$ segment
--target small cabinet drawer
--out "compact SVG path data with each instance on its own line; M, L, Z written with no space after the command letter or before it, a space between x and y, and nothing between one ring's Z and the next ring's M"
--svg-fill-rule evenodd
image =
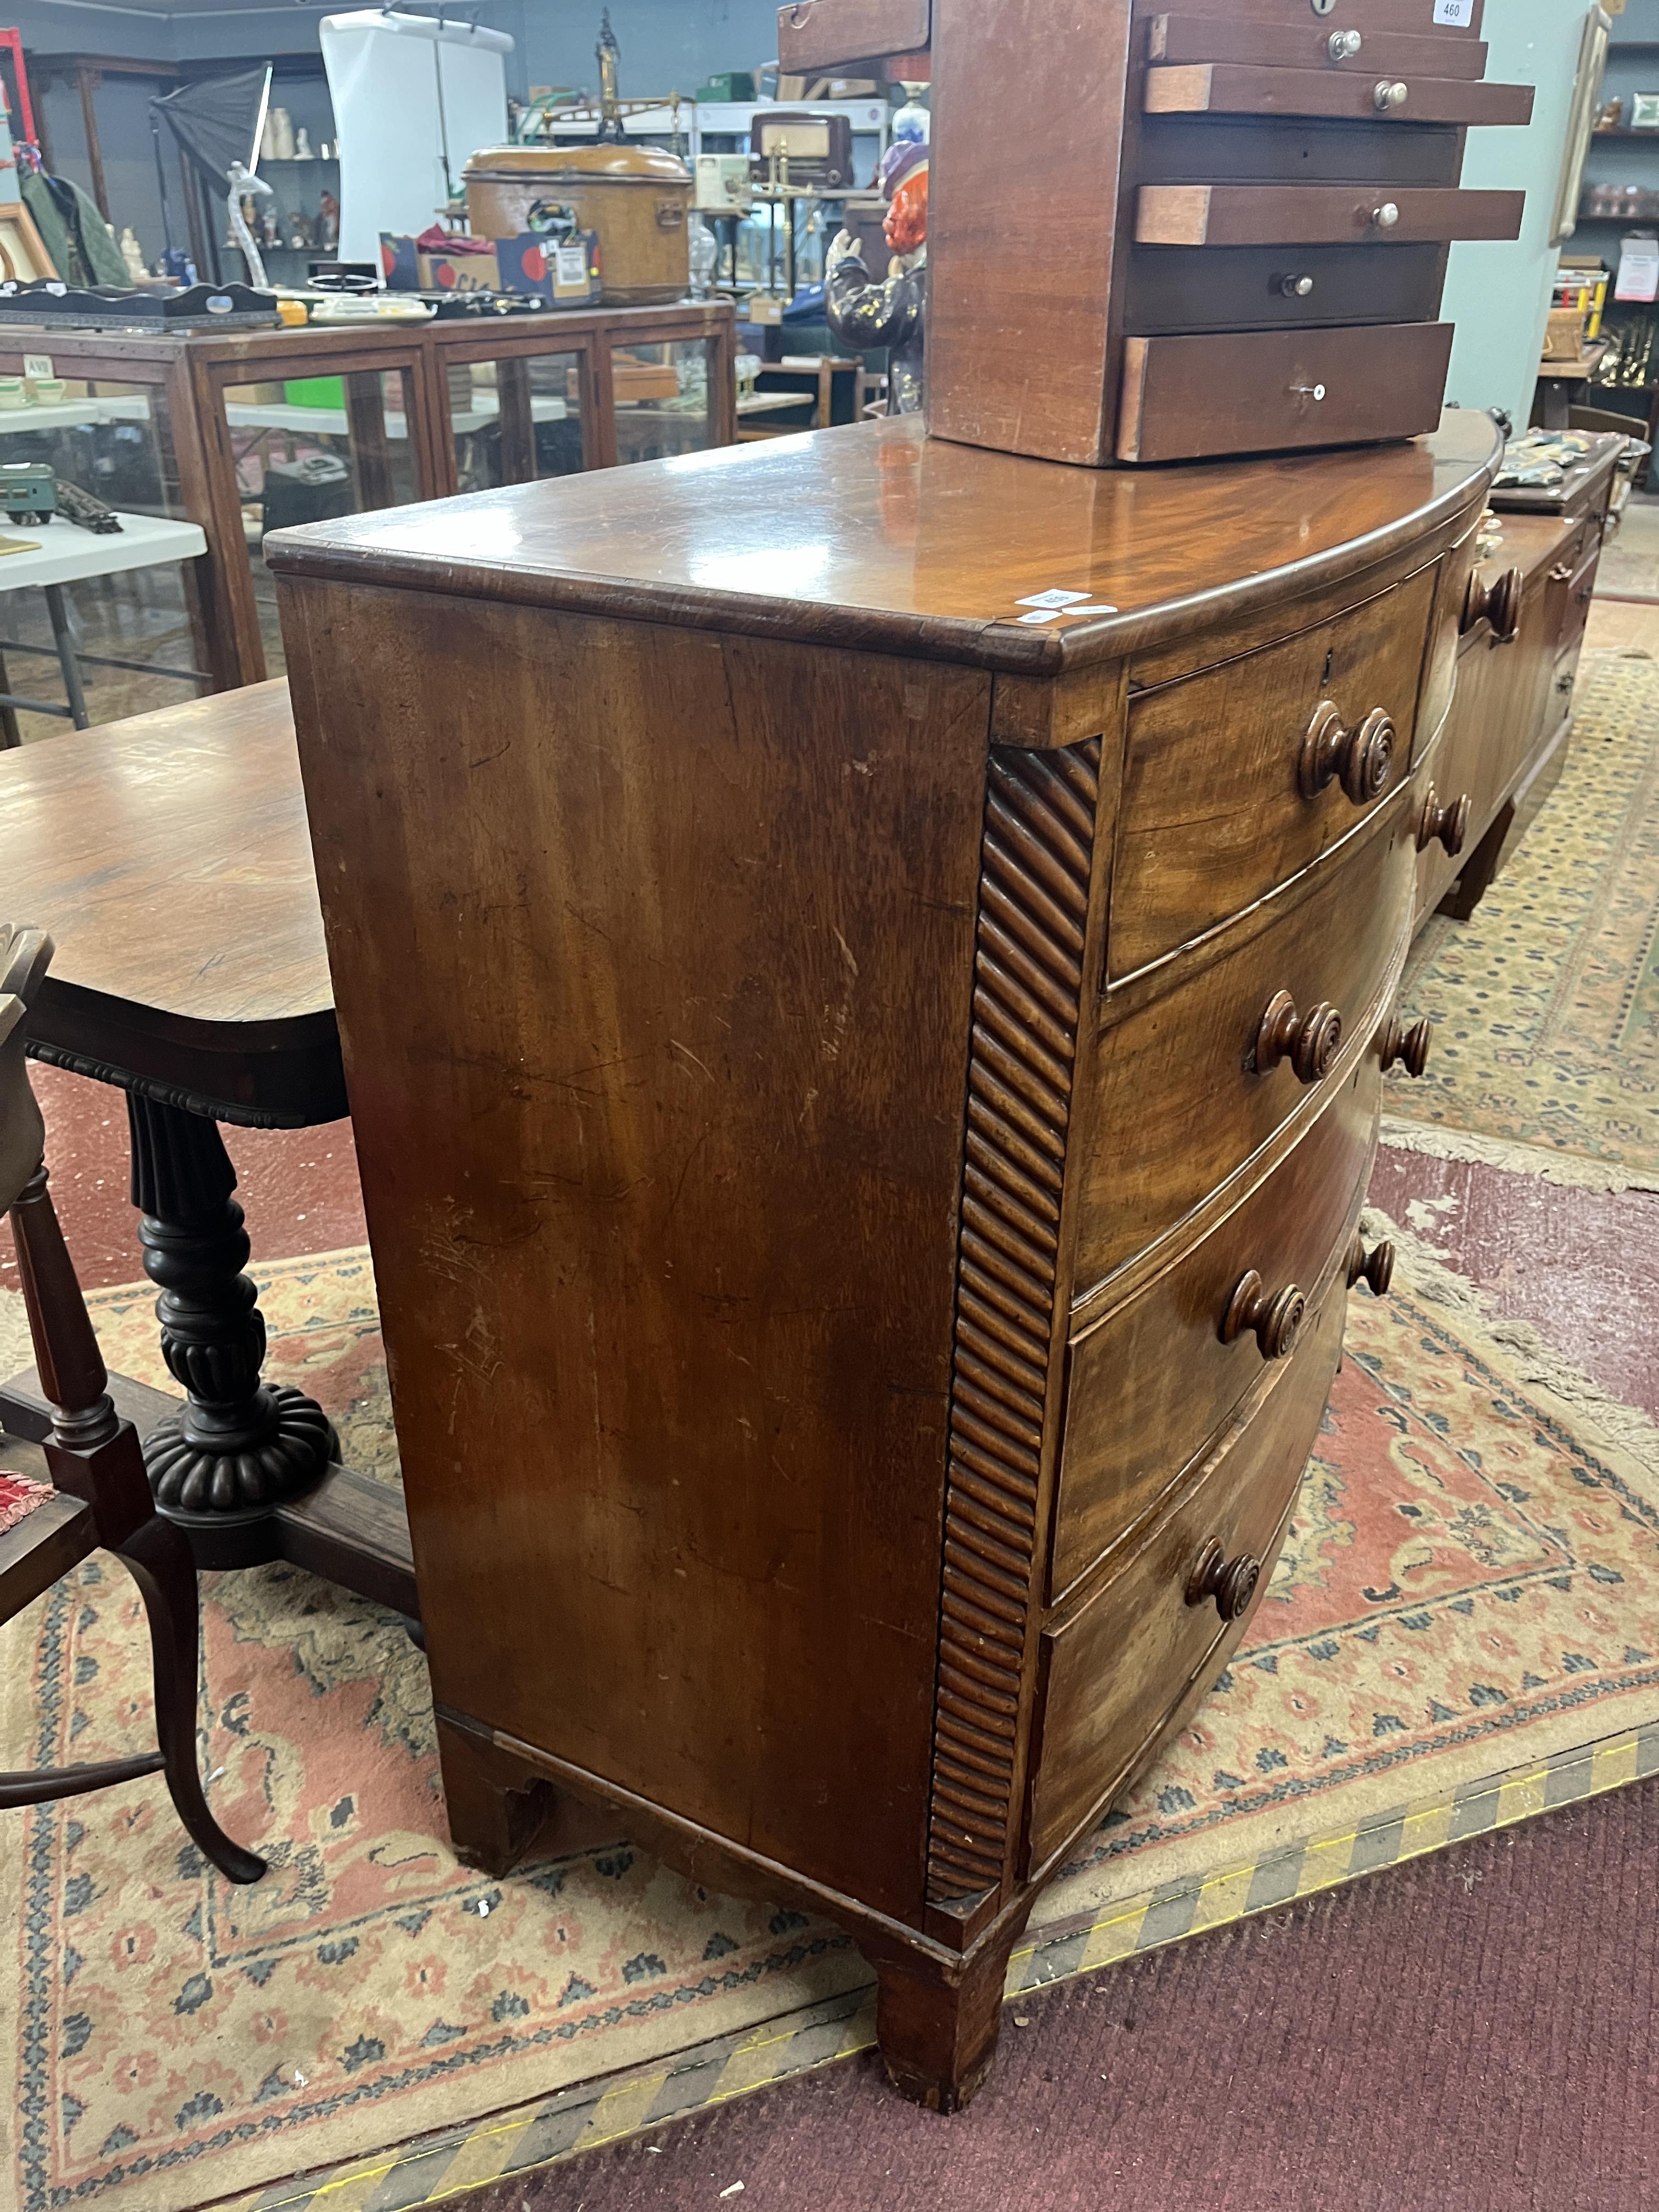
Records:
M1393 124L1426 123L1473 126L1525 125L1531 120L1534 88L1465 80L1331 70L1288 69L1232 63L1150 66L1146 74L1144 104L1147 114L1224 113L1361 120L1380 118Z
M1044 1630L1039 1681L1039 1731L1033 1763L1025 1857L1028 1876L1047 1866L1118 1794L1151 1755L1162 1735L1239 1639L1270 1578L1340 1360L1346 1311L1346 1286L1338 1283L1292 1360L1266 1379L1198 1480L1151 1530L1123 1569L1090 1600ZM1225 1616L1243 1599L1246 1610L1230 1620ZM1207 1583L1217 1594L1198 1595Z
M1125 311L1127 330L1139 336L1423 321L1438 315L1443 291L1446 250L1435 244L1413 244L1376 253L1364 246L1134 246L1129 252Z
M1328 11L1316 15L1316 26L1328 40L1333 33L1357 29L1365 37L1413 37L1427 40L1436 54L1457 55L1480 45L1485 0L1458 0L1455 24L1439 20L1445 13L1442 0L1329 0ZM1135 19L1152 21L1176 13L1229 26L1248 27L1256 34L1301 32L1310 22L1309 0L1133 0ZM1442 74L1458 73L1449 67Z
M1307 244L1397 247L1411 242L1508 241L1518 238L1524 210L1524 192L1498 190L1407 189L1391 186L1214 184L1143 185L1137 196L1135 240L1141 245L1206 248Z
M1284 1356L1282 1333L1291 1321L1290 1292L1313 1303L1347 1252L1373 1160L1380 1099L1380 1062L1370 1053L1307 1135L1263 1184L1200 1243L1071 1347L1050 1589L1056 1597L1091 1569L1178 1478L1261 1376L1264 1362ZM1237 1287L1252 1272L1261 1279L1264 1300L1259 1334L1243 1321L1229 1343L1223 1328Z
M1340 444L1403 440L1427 434L1439 425L1454 332L1450 324L1423 323L1205 336L1131 337L1126 340L1117 448L1121 461L1141 464Z
M1431 568L1356 609L1282 643L1146 694L1131 706L1114 881L1108 963L1113 981L1129 975L1237 913L1310 864L1407 778L1438 571Z
M1340 69L1351 75L1428 76L1468 80L1483 79L1488 58L1487 45L1479 40L1375 31L1368 20L1364 30L1337 25L1335 15L1317 15L1300 11L1289 21L1271 25L1234 17L1183 12L1152 16L1147 27L1146 54L1149 62L1175 64L1232 62L1300 69Z
M1219 939L1216 956L1173 987L1152 995L1153 977L1127 988L1123 1013L1104 1029L1095 1045L1079 1178L1075 1281L1080 1298L1185 1218L1257 1152L1310 1097L1317 1065L1302 1048L1264 1067L1256 1057L1268 1012L1288 1000L1305 1025L1329 1009L1350 1037L1377 1019L1402 957L1418 855L1406 824L1415 787L1406 787L1358 848L1318 872L1313 884L1278 896Z

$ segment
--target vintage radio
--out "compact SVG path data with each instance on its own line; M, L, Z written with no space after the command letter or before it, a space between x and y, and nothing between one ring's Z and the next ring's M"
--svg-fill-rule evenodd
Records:
M751 127L751 155L763 165L780 156L788 156L790 183L803 189L827 193L842 192L853 187L852 127L849 118L779 110L757 111Z
M1480 0L794 0L779 17L783 68L827 68L837 46L862 58L929 36L933 93L928 421L938 435L1008 451L1098 466L1398 439L1431 430L1439 420L1454 333L1439 314L1449 244L1518 236L1525 195L1459 187L1468 128L1528 122L1532 88L1486 82Z

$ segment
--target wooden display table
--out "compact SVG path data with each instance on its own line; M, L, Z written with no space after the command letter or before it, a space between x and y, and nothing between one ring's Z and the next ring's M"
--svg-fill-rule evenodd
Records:
M263 1326L243 1267L249 1257L231 1163L217 1126L301 1127L341 1119L348 1109L286 686L274 683L27 747L0 758L0 835L8 853L8 908L52 933L58 952L29 1018L31 1056L119 1088L126 1096L145 1267L169 1301L161 1335L170 1369L190 1395L180 1434L179 1403L128 1382L118 1395L140 1428L163 1504L188 1531L200 1566L229 1566L284 1556L413 1616L419 1609L398 1494L318 1456L316 1409L296 1391L262 1389ZM46 1434L46 1415L31 1375L0 1390L0 1423L33 1442ZM190 1504L169 1503L167 1475L198 1470Z

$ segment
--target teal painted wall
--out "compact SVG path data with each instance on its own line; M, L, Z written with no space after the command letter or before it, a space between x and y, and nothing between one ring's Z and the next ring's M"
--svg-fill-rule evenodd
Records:
M1587 8L1577 0L1487 0L1484 31L1492 50L1487 76L1495 82L1529 82L1538 88L1534 118L1528 129L1493 129L1470 132L1463 180L1471 188L1524 188L1528 197L1520 240L1505 244L1460 244L1452 249L1443 313L1456 324L1449 395L1465 407L1505 406L1521 425L1529 417L1559 252L1548 242Z

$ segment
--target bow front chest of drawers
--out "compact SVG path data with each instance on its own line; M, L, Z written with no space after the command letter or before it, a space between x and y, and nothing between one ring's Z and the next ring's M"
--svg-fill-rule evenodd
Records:
M1203 1696L1264 1596L1339 1360L1351 1285L1384 1286L1390 1255L1358 1242L1385 1067L1424 1052L1394 1016L1424 838L1455 838L1455 811L1430 793L1495 435L1484 416L1449 415L1434 438L1382 450L1146 476L1090 472L929 441L902 421L319 526L270 538L389 1357L453 1833L463 1851L496 1869L582 1802L697 1877L839 1918L878 1971L880 2042L899 2086L940 2107L963 2101L991 2060L1006 1960L1037 1890Z

